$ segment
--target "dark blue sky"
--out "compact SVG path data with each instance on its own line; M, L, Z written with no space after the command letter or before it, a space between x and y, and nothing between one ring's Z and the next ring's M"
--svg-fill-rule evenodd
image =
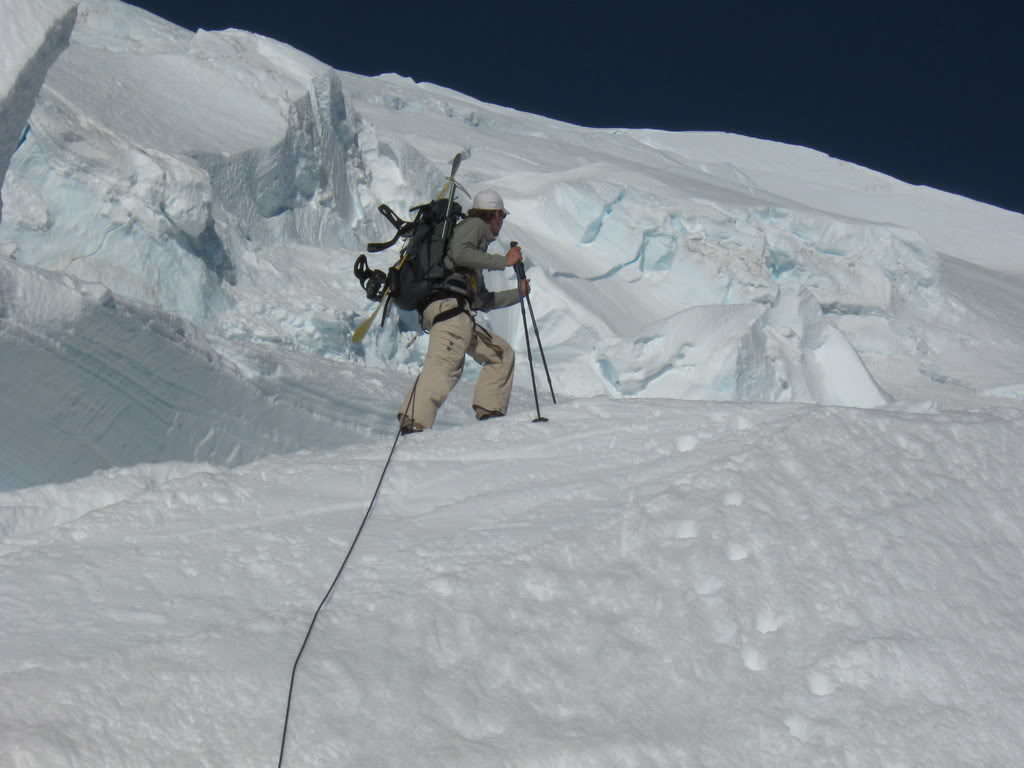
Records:
M723 131L807 146L916 184L924 184L1024 213L1024 96L1024 33L1008 3L974 3L842 1L747 3L724 0L667 3L627 2L613 10L601 3L372 3L236 0L140 0L134 3L187 28L243 28L284 41L339 69L370 75L391 72L444 85L482 100L589 126Z

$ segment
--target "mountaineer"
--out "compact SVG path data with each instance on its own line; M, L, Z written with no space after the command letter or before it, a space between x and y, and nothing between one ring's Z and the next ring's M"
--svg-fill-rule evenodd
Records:
M519 280L519 288L495 292L487 290L481 270L502 270L523 261L521 249L514 245L503 255L486 252L488 247L496 238L508 214L501 197L495 190L485 189L476 194L466 218L455 227L445 261L447 275L428 297L420 312L422 327L431 334L423 368L399 413L402 435L432 428L437 411L461 376L466 354L482 365L474 392L473 407L478 421L504 415L507 409L513 380L514 352L506 341L475 322L475 312L513 306L530 292L529 280Z

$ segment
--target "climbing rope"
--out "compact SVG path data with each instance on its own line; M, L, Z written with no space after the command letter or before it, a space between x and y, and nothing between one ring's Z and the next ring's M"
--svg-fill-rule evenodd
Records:
M368 521L374 504L379 494L386 474L396 450L401 433L401 426L396 434L387 460L382 471L374 493L360 524L341 564L330 586L316 610L311 620L304 639L296 657L292 668L282 735L278 768L282 768L284 759L288 728L298 666L301 658L310 638L317 619L339 581L345 568ZM414 383L413 396L416 389Z

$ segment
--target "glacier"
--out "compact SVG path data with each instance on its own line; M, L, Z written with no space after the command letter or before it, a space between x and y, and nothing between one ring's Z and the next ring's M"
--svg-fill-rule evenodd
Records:
M478 102L443 88L392 76L369 78L336 71L289 46L239 30L186 32L147 13L112 1L84 3L71 46L52 66L3 186L8 211L0 225L0 240L16 249L3 279L11 285L30 279L24 269L34 266L104 287L140 312L151 307L154 328L170 314L213 341L209 381L223 377L227 388L250 386L248 370L277 370L273 357L299 354L396 376L404 386L425 352L414 316L393 317L359 346L348 339L368 309L347 267L367 241L384 238L386 225L375 209L382 202L401 212L437 193L447 161L459 150L465 155L463 185L502 188L514 213L505 237L523 242L537 294L536 308L556 387L566 395L806 402L861 407L989 392L1012 393L1024 378L1017 361L988 356L975 321L980 308L958 301L944 275L951 264L1010 267L1024 234L1019 215L900 182L808 150L727 135L584 129ZM354 414L349 428L308 431L295 420L295 435L264 436L214 425L210 441L224 444L203 458L230 463L297 447L332 447L389 431L390 418L381 407L378 421ZM779 297L795 287L814 322L795 319L770 333L788 363L751 370L750 356L764 360L766 324ZM164 439L169 423L153 413L161 428L144 460L198 458L180 441ZM5 409L20 409L27 434L52 434L30 426L32 418L59 422L48 399L26 409L23 400L5 399ZM129 463L136 448L96 451L76 472ZM514 313L494 313L492 327L523 350L524 338ZM82 424L81 443L103 442L105 423ZM843 365L814 365L826 338ZM963 240L968 225L991 224L995 237ZM106 374L81 368L90 388ZM700 316L733 318L716 329ZM264 396L267 414L278 405Z
M69 43L71 34L77 15L77 6L66 0L40 0L33 12L25 13L15 0L4 0L0 5L0 14L7 25L3 49L0 53L0 183L4 179L11 157L24 137L26 123L49 68ZM0 220L3 212L2 203L0 198Z
M300 670L286 765L761 766L1014 765L1020 753L1023 615L1018 606L1024 489L1019 478L1024 364L1024 216L888 177L812 150L723 133L584 128L478 101L439 85L340 72L287 45L240 29L188 31L118 0L1 2L1 53L0 382L0 761L18 766L255 765L276 755L289 669L316 601L352 542L396 434L395 411L421 366L427 345L414 314L393 312L358 345L351 333L372 311L350 269L367 242L390 237L377 205L403 212L435 195L456 151L466 189L498 188L512 212L497 247L523 244L537 318L559 403L535 426L522 318L515 309L480 317L518 349L517 384L507 418L476 425L469 409L472 363L430 432L401 441L366 534L329 602Z

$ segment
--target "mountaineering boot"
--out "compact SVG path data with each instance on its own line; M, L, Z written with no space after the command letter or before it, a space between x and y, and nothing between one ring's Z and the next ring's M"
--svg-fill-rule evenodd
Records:
M424 427L413 420L399 413L399 419L401 420L400 433L401 435L405 435L417 433L424 431Z
M476 413L476 417L478 421L482 421L490 419L504 416L504 413L489 410L474 406L474 409Z

